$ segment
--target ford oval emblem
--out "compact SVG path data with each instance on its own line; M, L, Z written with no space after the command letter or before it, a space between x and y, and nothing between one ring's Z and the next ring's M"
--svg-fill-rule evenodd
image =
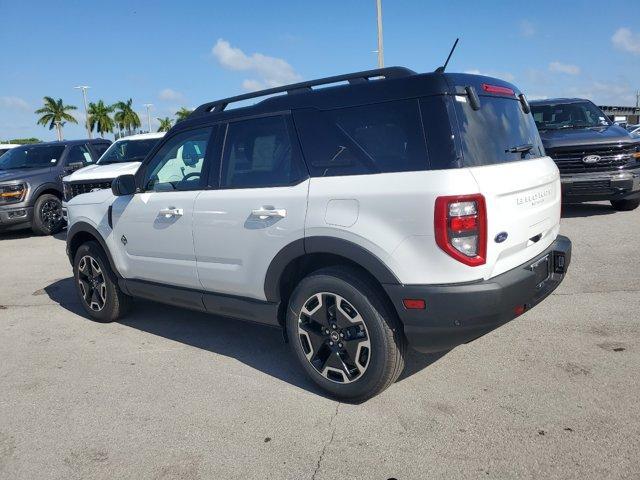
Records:
M601 158L599 155L589 155L582 158L583 163L588 164L594 164L600 162Z
M500 243L504 242L507 238L508 237L508 233L506 232L501 232L496 235L495 239L494 239L496 243Z

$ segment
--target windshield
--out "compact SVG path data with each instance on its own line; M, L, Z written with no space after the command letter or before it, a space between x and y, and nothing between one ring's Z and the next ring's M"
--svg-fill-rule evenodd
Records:
M155 139L137 140L123 140L113 143L100 158L97 163L100 165L125 162L131 162L142 161L153 147L162 139L160 138L153 138Z
M0 157L0 170L7 170L27 168L42 168L55 166L58 162L65 148L65 145L32 145L13 148Z
M0 146L0 156L1 156L5 153L11 149L1 148Z
M480 100L480 110L473 110L466 97L456 95L454 100L459 121L464 161L464 165L469 167L496 164L517 161L539 157L544 155L544 149L531 114L525 114L519 100L512 98L481 95Z
M576 128L599 127L611 125L611 123L603 112L597 107L592 102L586 102L565 103L538 105L532 105L531 108L538 129L543 130L555 130L567 128Z

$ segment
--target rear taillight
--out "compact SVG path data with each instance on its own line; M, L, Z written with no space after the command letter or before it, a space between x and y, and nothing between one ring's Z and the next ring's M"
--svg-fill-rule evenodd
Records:
M470 195L437 197L435 204L435 215L434 224L436 241L439 247L453 258L469 266L477 266L485 264L486 260L487 236L487 220L485 198L480 194Z

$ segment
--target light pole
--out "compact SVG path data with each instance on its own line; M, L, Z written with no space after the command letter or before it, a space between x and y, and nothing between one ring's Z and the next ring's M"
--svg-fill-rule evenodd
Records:
M80 89L82 90L85 112L85 124L87 131L89 140L90 139L92 139L92 135L89 126L88 108L87 101L87 95L86 90L91 87L84 85L73 87L76 89Z
M148 132L151 133L151 128L150 111L150 107L152 107L154 105L149 103L148 104L144 104L144 105L146 108L147 117L148 123Z
M378 68L383 68L384 66L383 36L382 15L382 9L381 0L376 0L377 12L377 24L378 44L378 48L377 52L378 56Z

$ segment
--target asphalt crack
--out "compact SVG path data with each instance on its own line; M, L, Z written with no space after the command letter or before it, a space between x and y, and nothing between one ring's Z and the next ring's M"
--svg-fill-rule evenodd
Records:
M340 403L338 402L334 413L330 421L330 426L334 427L333 428L330 439L323 447L319 457L314 471L312 475L311 480L315 480L316 476L319 471L324 457L327 449L333 441L337 427L332 425L338 414Z

